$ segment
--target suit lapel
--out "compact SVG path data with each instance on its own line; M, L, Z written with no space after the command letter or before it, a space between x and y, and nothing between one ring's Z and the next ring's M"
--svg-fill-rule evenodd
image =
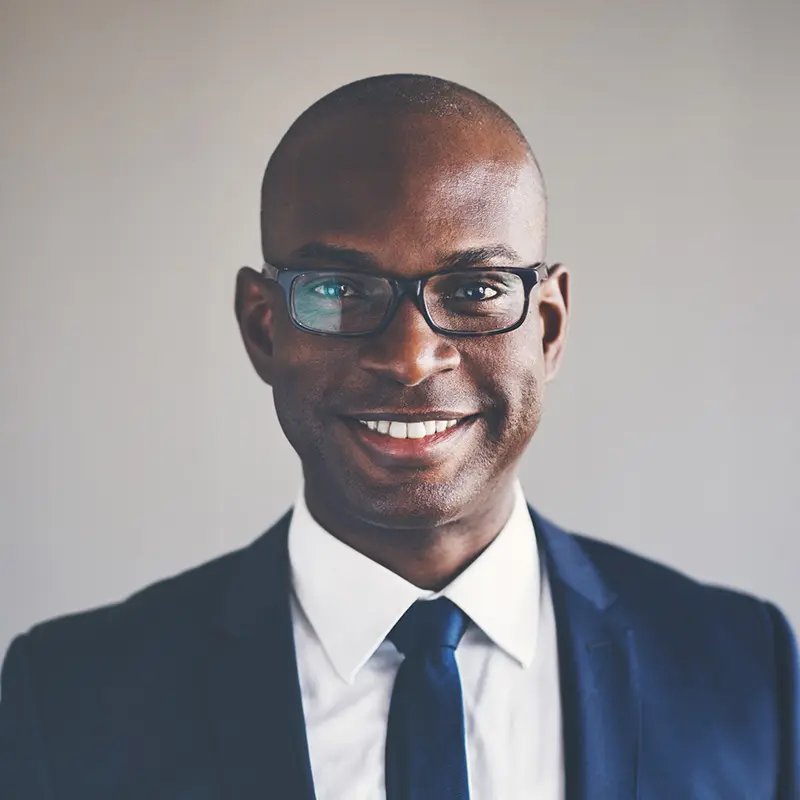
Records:
M245 551L214 623L213 641L208 673L208 694L216 739L221 786L220 796L246 800L262 800L273 797L313 800L314 794L296 664L291 618L287 541L289 514Z
M620 617L615 595L606 587L596 569L576 540L531 510L538 541L547 566L556 619L561 690L567 800L615 800L638 797L638 757L641 743L639 678L633 632Z

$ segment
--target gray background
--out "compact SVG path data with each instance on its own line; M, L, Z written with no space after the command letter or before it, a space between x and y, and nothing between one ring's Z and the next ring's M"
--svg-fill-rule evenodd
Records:
M800 6L795 2L416 0L390 4L352 0L211 1L4 0L0 14L0 251L2 255L0 326L0 650L15 633L43 618L122 598L136 588L252 540L292 502L301 472L277 425L269 391L257 381L240 343L231 308L236 267L259 263L258 194L263 165L282 132L304 107L339 84L370 74L397 71L427 72L460 81L492 97L518 119L542 162L551 194L550 256L574 268L573 323L565 367L547 398L544 423L523 466L522 481L534 504L560 522L667 562L702 579L739 587L777 601L800 626L797 410L800 406L797 248L800 120Z

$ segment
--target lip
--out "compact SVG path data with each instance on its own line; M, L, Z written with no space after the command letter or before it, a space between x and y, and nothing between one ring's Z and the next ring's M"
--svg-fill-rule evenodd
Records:
M385 412L357 417L341 417L351 439L373 462L386 467L422 467L429 466L447 459L456 449L460 440L472 429L479 418L479 414L466 415L438 411L433 414L392 414ZM443 419L459 419L456 425L441 432L417 439L401 439L378 433L361 424L357 419L372 420L379 419L404 422Z
M388 411L373 411L355 412L342 415L345 419L351 420L378 421L382 420L404 422L447 420L455 419L459 422L478 415L473 412L469 412L446 410L432 410L428 409L410 412L407 408L404 412Z

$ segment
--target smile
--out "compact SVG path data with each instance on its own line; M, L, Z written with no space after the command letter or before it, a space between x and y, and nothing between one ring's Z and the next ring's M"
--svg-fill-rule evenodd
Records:
M422 439L442 432L457 425L458 419L413 421L408 422L392 420L363 420L358 421L370 430L382 435L386 435L398 439Z
M350 432L351 440L368 460L386 467L428 467L448 460L461 450L459 443L480 418L478 414L463 415L457 412L445 412L439 411L415 415L406 413L398 414L387 412L366 413L341 418Z

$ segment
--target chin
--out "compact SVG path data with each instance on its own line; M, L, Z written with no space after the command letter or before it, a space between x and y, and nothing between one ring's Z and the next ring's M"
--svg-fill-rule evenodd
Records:
M443 483L435 483L420 479L371 488L351 486L345 489L345 495L354 515L366 522L380 527L410 529L434 527L452 522L463 514L465 510L476 498L476 492L469 489L462 480Z

